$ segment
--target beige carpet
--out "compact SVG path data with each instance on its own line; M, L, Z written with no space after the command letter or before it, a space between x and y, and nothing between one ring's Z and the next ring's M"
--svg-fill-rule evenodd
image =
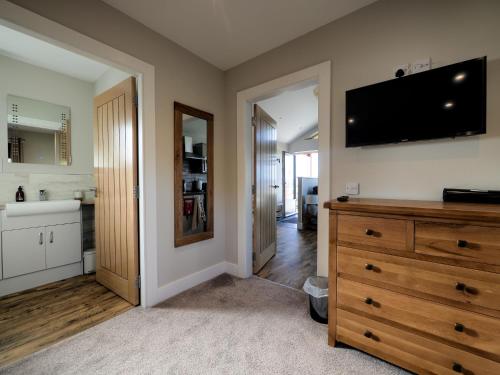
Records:
M278 285L269 281L257 278L242 280L224 275L190 290L154 308L148 309L136 308L0 370L2 374L247 374L375 374L379 375L406 374L401 369L350 348L332 348L328 346L326 326L313 322L307 315L304 293Z

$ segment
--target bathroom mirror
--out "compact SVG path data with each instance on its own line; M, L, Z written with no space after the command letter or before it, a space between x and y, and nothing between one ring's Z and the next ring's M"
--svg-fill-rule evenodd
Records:
M69 107L12 95L7 95L7 128L8 134L7 138L8 162L13 163L44 164L66 166L71 164L71 119Z
M175 246L177 247L213 238L213 115L209 113L175 102L174 107L174 137L175 159Z

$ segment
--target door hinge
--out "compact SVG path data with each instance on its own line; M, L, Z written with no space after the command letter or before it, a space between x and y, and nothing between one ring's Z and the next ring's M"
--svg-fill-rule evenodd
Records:
M138 275L135 280L135 284L136 288L140 289L141 287L141 279L140 275Z
M256 194L256 185L252 185L252 194Z
M139 186L137 185L136 184L133 188L133 195L134 199L139 199L139 194L140 196L139 190Z
M133 98L134 105L137 107L138 107L138 95L135 95Z
M255 127L256 125L256 118L254 115L251 120L251 126Z

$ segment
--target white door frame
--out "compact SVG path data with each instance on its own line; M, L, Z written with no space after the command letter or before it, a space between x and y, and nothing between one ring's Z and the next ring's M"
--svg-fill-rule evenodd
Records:
M73 52L78 53L130 73L137 77L137 88L139 96L138 111L138 153L139 175L139 230L140 240L139 244L140 258L141 290L141 306L151 306L156 300L158 274L157 263L158 254L157 245L157 216L156 211L157 201L156 176L155 107L155 75L154 66L82 34L5 0L0 0L0 24L33 36Z
M251 189L252 175L252 158L251 127L252 103L277 95L289 86L304 84L310 81L317 81L319 87L318 104L319 150L318 184L320 204L330 199L330 152L331 62L327 61L322 63L270 81L237 93L237 220L238 276L246 278L252 276L252 193ZM317 269L318 275L326 276L328 272L328 211L320 206L318 210L318 264Z

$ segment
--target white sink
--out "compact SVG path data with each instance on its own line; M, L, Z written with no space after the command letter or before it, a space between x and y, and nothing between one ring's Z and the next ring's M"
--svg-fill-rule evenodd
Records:
M22 202L7 203L5 206L5 214L7 217L11 217L35 215L43 214L62 213L78 211L81 203L79 200L54 200L50 201L44 201Z

